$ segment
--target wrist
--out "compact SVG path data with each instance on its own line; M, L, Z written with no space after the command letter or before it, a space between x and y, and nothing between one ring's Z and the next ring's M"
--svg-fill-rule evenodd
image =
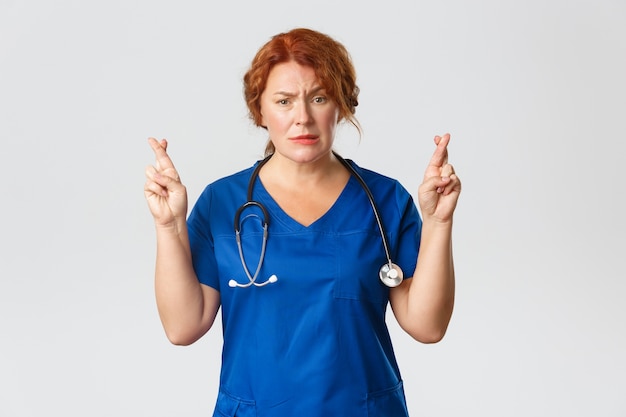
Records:
M451 233L453 224L453 219L451 218L444 220L439 219L430 217L425 217L422 222L422 232L429 231L440 233Z
M158 223L155 223L155 228L158 236L162 236L164 237L169 235L178 237L182 235L187 233L187 227L186 220L175 219L171 222L166 223L162 224Z

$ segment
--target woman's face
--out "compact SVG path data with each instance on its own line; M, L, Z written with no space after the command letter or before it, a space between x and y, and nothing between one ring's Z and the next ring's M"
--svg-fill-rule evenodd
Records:
M269 138L275 146L276 154L283 156L295 162L304 163L316 161L321 157L329 155L333 144L339 113L339 109L335 101L330 99L320 84L313 69L292 61L275 65L269 74L265 89L261 95L260 108L262 123L268 130Z

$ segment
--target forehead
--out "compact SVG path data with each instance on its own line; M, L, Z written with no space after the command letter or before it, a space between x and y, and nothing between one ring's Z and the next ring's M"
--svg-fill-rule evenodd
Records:
M320 82L312 67L299 64L293 61L276 64L272 69L271 69L267 79L266 88L271 93L276 89L282 90L288 88L314 88L319 86Z

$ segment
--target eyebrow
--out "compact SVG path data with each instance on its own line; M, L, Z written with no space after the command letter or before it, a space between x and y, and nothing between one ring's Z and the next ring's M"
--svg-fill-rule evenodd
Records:
M273 95L277 95L289 97L293 97L299 95L296 93L279 90L271 94ZM318 93L323 90L325 90L325 88L321 86L318 86L311 90L310 95L313 95Z

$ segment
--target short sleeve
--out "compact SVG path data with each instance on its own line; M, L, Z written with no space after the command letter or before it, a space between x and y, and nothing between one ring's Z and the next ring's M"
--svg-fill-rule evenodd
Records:
M210 286L219 291L219 281L217 275L217 265L214 248L214 242L211 231L210 217L213 192L209 185L199 197L192 210L188 218L187 222L190 245L193 264L194 269L200 283Z
M397 230L396 245L396 251L395 262L403 269L405 278L411 278L415 269L421 241L422 220L413 198L407 190L399 183L397 183L396 192L396 199L398 206L400 218Z

